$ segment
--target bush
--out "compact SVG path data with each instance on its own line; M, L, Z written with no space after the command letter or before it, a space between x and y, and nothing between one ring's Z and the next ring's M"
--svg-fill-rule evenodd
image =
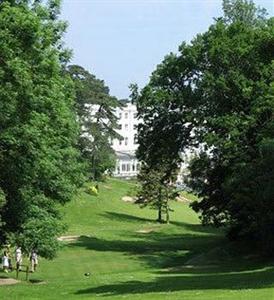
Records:
M98 187L91 185L87 187L86 192L91 195L97 196L98 194Z

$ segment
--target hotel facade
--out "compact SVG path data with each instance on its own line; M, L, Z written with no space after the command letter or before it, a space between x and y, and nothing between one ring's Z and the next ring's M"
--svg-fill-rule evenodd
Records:
M137 176L140 168L140 163L137 159L135 153L138 147L137 138L137 126L141 121L137 119L137 106L128 101L123 101L123 106L116 109L116 115L118 119L119 128L115 131L123 138L120 140L115 138L112 142L112 147L117 155L116 164L113 176L117 177L126 178L133 178ZM179 184L183 184L189 172L188 169L189 162L193 156L193 152L189 150L184 153L180 153L180 157L182 158L182 162L180 165L179 171L176 182Z
M116 109L116 115L118 119L118 124L119 128L115 131L123 138L121 139L114 139L112 142L112 147L117 155L116 166L113 175L116 177L131 178L137 176L140 166L140 164L137 159L135 153L138 147L137 140L137 127L139 122L137 118L137 110L136 106L130 102L124 101L122 107Z

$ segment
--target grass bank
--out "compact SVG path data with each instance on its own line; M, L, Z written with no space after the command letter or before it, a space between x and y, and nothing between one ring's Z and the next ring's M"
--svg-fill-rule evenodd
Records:
M201 226L196 214L189 208L188 203L177 202L172 205L174 211L171 215L171 224L167 225L155 223L156 212L147 208L143 209L129 202L125 202L120 199L128 194L134 183L113 179L100 185L100 191L97 197L82 192L62 210L66 221L69 226L66 236L73 236L72 240L63 242L64 246L57 258L52 261L41 260L38 272L31 275L32 283L23 281L18 284L10 286L0 286L0 299L11 300L58 299L150 299L183 300L242 299L255 300L259 299L270 300L274 299L274 270L271 262L265 262L262 258L243 255L237 246L227 243L222 232L211 228ZM91 276L84 275L91 272ZM11 278L16 275L11 273ZM2 277L7 276L1 273ZM20 274L20 278L25 277Z

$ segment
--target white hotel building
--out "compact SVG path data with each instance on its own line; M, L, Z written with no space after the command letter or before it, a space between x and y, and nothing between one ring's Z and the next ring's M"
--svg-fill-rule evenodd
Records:
M124 101L124 106L116 109L116 115L118 118L119 129L117 131L123 138L122 140L114 139L112 142L112 147L115 151L117 156L116 165L113 175L116 177L120 177L127 178L136 177L140 168L140 164L137 159L135 153L138 147L137 140L137 126L140 122L137 118L137 109L135 105L128 101ZM191 158L194 152L189 150L184 153L179 154L183 160L181 164L179 173L177 179L177 183L184 183L184 178L188 176L188 165Z
M136 158L135 153L138 147L137 140L137 127L138 123L137 116L137 109L135 105L127 101L124 106L116 109L116 115L118 118L119 129L117 131L123 138L122 140L114 139L112 142L112 147L115 151L117 156L116 167L113 175L117 177L122 177L126 178L135 177L138 172L140 164Z

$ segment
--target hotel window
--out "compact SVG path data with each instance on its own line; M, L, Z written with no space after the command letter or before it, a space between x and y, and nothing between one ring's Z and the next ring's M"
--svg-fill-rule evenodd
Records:
M135 171L135 164L133 162L132 167L132 171Z
M128 117L128 113L125 113L125 119L129 118Z
M119 145L122 145L122 140L120 138L119 143Z
M123 118L122 117L122 113L119 113L119 119Z
M122 124L118 124L118 129L121 130L122 128Z
M125 145L128 145L128 138L125 138Z
M128 124L125 124L125 130L128 130Z
M122 164L122 171L126 171L126 164Z
M137 130L138 128L138 124L134 124L133 127L134 130Z
M137 113L134 113L134 118L137 118Z
M130 164L127 164L126 167L126 171L129 172L130 170Z

